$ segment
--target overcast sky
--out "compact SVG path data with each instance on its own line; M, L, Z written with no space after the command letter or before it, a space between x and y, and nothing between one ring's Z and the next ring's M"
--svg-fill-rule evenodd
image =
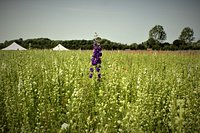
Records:
M0 0L0 42L7 40L23 38L24 39L38 38L43 37L56 40L88 39L94 39L94 33L97 32L100 37L108 39L117 42L130 44L135 42L140 43L147 40L149 30L154 26L159 24L163 26L167 34L167 41L171 43L174 40L178 38L181 32L184 27L191 27L194 31L196 40L200 40L200 0Z

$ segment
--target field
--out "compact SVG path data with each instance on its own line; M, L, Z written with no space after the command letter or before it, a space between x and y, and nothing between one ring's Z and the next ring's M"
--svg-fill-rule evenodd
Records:
M0 51L0 132L19 133L55 133L59 132L76 133L114 133L118 132L127 133L160 132L194 133L200 132L200 52L157 52L151 51L147 52L115 51L103 51L102 64L101 72L102 76L101 80L97 82L97 77L89 78L90 60L93 51L81 51L59 52L44 50L34 50L32 51Z

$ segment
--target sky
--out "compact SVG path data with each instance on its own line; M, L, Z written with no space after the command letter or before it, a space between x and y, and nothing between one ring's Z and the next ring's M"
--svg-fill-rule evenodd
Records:
M54 40L74 40L83 39L90 40L94 38L95 31L101 37L116 42L122 43L124 44L139 43L146 41L148 37L149 30L156 25L162 25L167 35L167 39L166 41L171 43L180 36L181 31L186 27L193 28L195 40L200 40L200 0L0 0L0 42L4 42L6 40L10 40L22 38L25 40L35 38L48 38Z

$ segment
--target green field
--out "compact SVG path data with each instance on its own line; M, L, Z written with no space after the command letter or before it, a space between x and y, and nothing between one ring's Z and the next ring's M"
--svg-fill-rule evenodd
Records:
M200 52L143 52L103 51L101 75L102 73L102 78L99 83L96 77L89 79L90 59L93 51L81 51L59 52L44 50L33 51L0 51L0 132L19 133L55 133L59 132L76 133L115 133L119 132L126 133L163 132L194 133L200 132ZM66 128L61 128L62 124Z

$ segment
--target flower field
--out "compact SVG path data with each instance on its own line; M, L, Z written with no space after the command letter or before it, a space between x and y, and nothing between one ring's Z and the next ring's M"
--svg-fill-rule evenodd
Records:
M141 52L103 51L101 67L101 79L97 81L98 77L94 70L93 78L89 78L90 73L91 59L92 51L80 51L58 52L46 50L32 50L30 51L0 51L0 132L19 133L59 133L63 132L72 133L115 133L119 132L126 133L138 133L149 132L196 133L200 131L200 52Z

